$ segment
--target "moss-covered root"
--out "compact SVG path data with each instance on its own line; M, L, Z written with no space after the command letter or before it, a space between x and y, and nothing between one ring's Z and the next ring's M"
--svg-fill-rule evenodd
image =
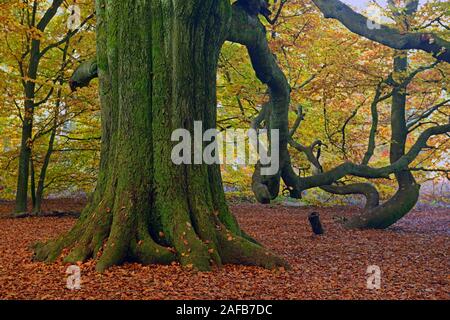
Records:
M174 234L173 243L178 255L178 258L182 266L200 271L210 271L213 264L221 265L221 261L217 254L217 250L211 247L212 241L207 239L201 240L191 226L183 227L177 226L179 227L174 228Z
M286 269L290 269L290 265L284 260L265 248L242 237L234 235L227 230L223 231L219 231L218 234L219 249L223 264L232 264L253 266L257 266L269 269L274 269L282 267Z
M97 272L102 272L108 268L115 265L119 265L126 261L136 261L145 264L168 264L176 260L175 254L169 250L171 249L158 244L153 240L148 232L148 227L143 214L138 212L139 211L131 201L126 203L129 205L119 206L114 210L114 216L110 233L102 254L96 266Z
M163 229L171 235L166 240L169 247L158 244L150 235L146 215L139 212L132 202L124 201L110 209L102 205L82 216L73 229L59 239L35 246L35 260L53 262L60 256L65 248L69 251L63 261L72 263L83 262L91 258L98 259L96 270L102 272L112 266L121 264L126 261L133 261L145 264L169 264L176 261L188 269L200 271L210 271L213 266L220 266L225 263L258 266L270 269L279 267L290 268L286 262L261 246L239 229L231 231L224 225L211 213L212 224L200 223L197 218L193 226L187 213L174 215L171 220L171 229Z
M353 217L344 223L344 226L349 229L385 229L394 224L414 208L419 198L420 185L414 184L398 190L396 194L393 197L383 204L369 210L365 210L359 215Z
M75 227L67 234L62 236L57 239L46 242L41 242L35 243L32 247L34 253L33 258L34 261L39 261L49 263L54 262L61 254L63 250L69 246L71 246L75 243L77 238L81 235L81 230Z
M68 254L63 261L73 263L85 261L92 257L95 257L102 247L105 239L107 238L110 230L111 220L110 216L107 211L106 207L100 204L92 209L88 206L74 227L67 233L54 240L43 243L38 243L33 246L34 253L33 260L47 262L54 262L62 253L64 249L69 249Z
M64 262L74 263L79 262L84 262L91 258L95 258L102 247L103 243L107 236L107 233L100 227L97 228L101 230L92 230L95 228L89 227L84 228L80 226L75 226L70 232L55 240L49 241L45 243L36 243L32 248L34 252L33 259L35 261L40 261L50 263L55 261L62 253L65 248L69 249L69 254L64 258Z
M132 254L136 261L145 265L156 264L169 264L175 261L177 261L177 257L172 248L164 247L157 244L152 239L147 233L143 233L137 240L131 242L130 247Z
M123 232L111 220L113 214L109 209L97 209L85 218L80 219L74 227L66 234L55 240L44 243L38 243L33 246L35 261L54 262L62 253L64 249L69 249L68 253L64 259L65 262L73 263L84 262L91 258L96 258L103 248L103 251L96 266L97 271L102 272L111 266L119 264L125 261L136 261L143 264L169 264L174 261L178 260L176 254L169 248L158 245L150 236L146 225L138 223L131 225L127 228L128 232ZM121 213L114 213L118 217L122 215L129 216L123 208Z
M154 241L150 236L146 236L145 239L126 241L124 238L110 237L105 247L104 251L96 265L96 270L99 272L103 272L110 267L121 264L126 261L134 261L145 265L152 264L169 264L174 261L177 261L177 257L169 248L158 245Z

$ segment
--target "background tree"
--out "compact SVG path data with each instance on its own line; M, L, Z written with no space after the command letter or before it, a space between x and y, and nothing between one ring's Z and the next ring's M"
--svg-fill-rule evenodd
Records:
M372 120L368 148L362 160L362 165L367 165L374 154L376 137L379 130L378 123L378 104L388 99L391 100L390 123L390 166L394 165L400 159L407 161L412 164L421 149L426 147L427 136L434 130L448 130L448 126L433 122L439 126L429 128L418 136L417 142L411 147L409 154L405 157L406 147L409 141L408 136L415 131L411 129L414 125L430 116L435 112L441 110L445 116L443 109L447 106L449 101L438 91L439 102L418 114L410 113L408 122L407 115L407 100L410 86L416 76L437 66L436 62L426 66L421 66L409 72L407 52L398 52L394 52L393 72L377 86L375 96L371 104ZM406 169L394 173L398 186L398 192L391 198L380 206L378 191L372 185L361 183L342 186L337 185L322 187L325 191L337 194L363 194L366 198L366 207L363 213L347 221L346 226L354 228L385 228L393 224L411 210L417 202L420 188L410 170ZM412 15L417 11L418 3L413 1L407 3L404 8L391 5L398 28L407 28L404 33L409 32ZM292 145L298 150L306 154L316 172L323 172L323 168L319 160L322 141L318 140L308 147L292 141ZM297 123L294 127L293 133L303 118L303 111L300 109ZM345 125L342 130L343 136L342 150L345 155ZM383 87L387 84L392 88L385 95ZM346 124L356 115L355 111L348 120L343 123ZM318 157L314 153L314 148L319 148ZM448 116L440 119L445 124Z
M17 44L22 46L22 52L16 56L17 63L22 80L24 95L22 122L21 145L19 160L16 196L16 212L25 212L27 209L27 199L28 195L29 171L31 159L33 134L32 135L35 108L40 105L47 102L53 92L52 87L39 101L36 92L45 88L43 82L37 89L39 68L41 61L48 52L70 40L71 37L77 33L79 29L69 31L63 38L51 43L52 39L45 39L45 32L50 27L50 23L58 16L57 13L63 2L62 0L55 0L49 6L37 0L30 2L26 1L22 2L18 14L22 15L21 26L25 33L25 36L22 42ZM82 27L88 19L79 26Z
M85 19L72 29L67 29L66 22L69 15L62 1L55 1L51 3L40 1L15 1L3 4L2 8L9 19L2 20L2 37L6 46L2 46L2 68L8 85L2 88L3 109L8 115L9 125L2 128L4 153L1 160L5 171L11 173L8 177L17 177L16 202L16 212L26 212L29 192L33 201L33 212L40 212L40 205L45 187L55 182L69 179L60 177L55 179L56 175L52 175L50 183L45 183L51 154L59 149L54 148L55 140L59 140L60 129L74 122L83 112L71 112L66 100L69 96L69 90L63 87L77 57L83 59L84 50L77 50L89 42L89 22L93 17L90 6L90 1L79 3L85 14ZM71 100L70 103L81 105L86 102ZM17 139L21 140L19 151L16 147ZM86 31L82 37L77 33L81 30ZM20 136L17 136L16 127L20 127ZM96 108L89 108L90 113ZM44 145L49 147L44 152ZM17 174L11 172L17 169ZM18 166L14 166L17 160Z

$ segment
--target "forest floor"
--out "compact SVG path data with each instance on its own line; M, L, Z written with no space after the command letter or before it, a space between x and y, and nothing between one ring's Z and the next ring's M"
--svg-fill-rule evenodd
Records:
M74 224L75 219L70 217L55 217L12 219L0 218L0 299L450 299L450 215L447 209L431 209L414 211L390 229L383 231L349 231L342 228L335 220L335 216L348 216L358 211L355 207L339 207L327 208L268 206L249 204L238 204L231 207L238 218L243 229L288 261L293 269L289 271L272 271L254 267L228 266L212 272L200 273L184 270L179 265L165 266L145 266L130 264L112 268L102 274L95 273L93 261L81 265L81 290L66 289L67 265L62 263L48 264L32 262L29 246L36 241L53 238L66 231ZM80 210L85 203L79 201L58 200L46 202L46 210L69 211ZM307 217L311 211L320 211L326 233L322 236L312 236ZM370 264L381 267L381 290L367 290L367 268ZM11 211L12 203L0 202L0 215Z

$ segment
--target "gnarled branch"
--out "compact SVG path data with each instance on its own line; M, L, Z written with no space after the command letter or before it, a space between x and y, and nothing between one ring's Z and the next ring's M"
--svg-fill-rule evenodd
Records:
M448 62L450 62L450 42L432 33L402 32L400 30L383 25L380 25L379 28L369 28L369 19L353 10L347 5L338 0L312 0L322 12L326 18L330 18L338 20L351 31L366 38L377 42L398 50L406 50L411 49L422 50L432 54L436 59Z

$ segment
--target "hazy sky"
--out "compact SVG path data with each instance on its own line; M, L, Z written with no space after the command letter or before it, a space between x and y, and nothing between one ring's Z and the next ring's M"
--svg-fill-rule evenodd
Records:
M344 2L352 6L360 8L365 8L370 1L368 0L341 0ZM387 2L386 0L378 0L377 3L379 3L381 5L385 6ZM421 0L420 3L422 4L427 2L427 0Z

